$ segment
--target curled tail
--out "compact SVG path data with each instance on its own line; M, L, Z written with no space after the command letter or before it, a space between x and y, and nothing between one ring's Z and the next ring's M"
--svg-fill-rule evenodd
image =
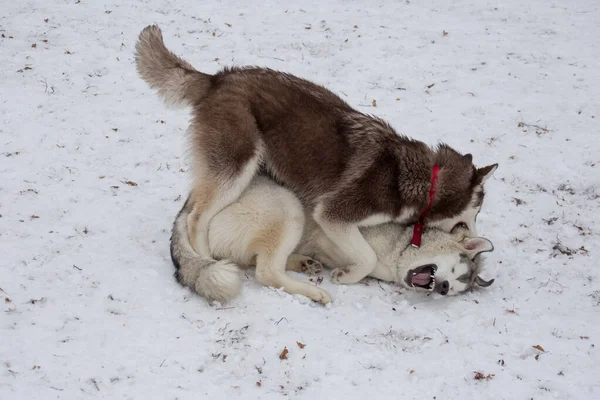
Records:
M196 70L191 64L175 55L165 47L160 28L154 24L143 29L138 38L135 57L138 73L151 87L158 90L159 97L160 95L167 105L189 105L201 99L206 93L211 85L210 81L211 75L205 74Z
M234 263L227 260L217 260L200 256L194 250L189 241L187 226L187 220L193 206L189 197L175 220L172 232L170 247L171 258L176 270L174 276L181 285L189 287L196 293L210 301L215 300L222 302L226 302L237 296L241 289L242 282L239 267Z

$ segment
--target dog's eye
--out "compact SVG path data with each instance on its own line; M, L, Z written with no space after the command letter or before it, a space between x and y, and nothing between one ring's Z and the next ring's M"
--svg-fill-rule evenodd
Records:
M453 227L451 232L454 232L459 229L463 229L468 230L468 226L463 222L459 222Z

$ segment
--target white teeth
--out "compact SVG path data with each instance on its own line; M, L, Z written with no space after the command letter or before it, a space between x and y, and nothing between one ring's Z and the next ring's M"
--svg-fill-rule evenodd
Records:
M431 273L430 278L434 279L436 277L432 274Z
M415 276L416 274L416 272L413 272L412 275Z

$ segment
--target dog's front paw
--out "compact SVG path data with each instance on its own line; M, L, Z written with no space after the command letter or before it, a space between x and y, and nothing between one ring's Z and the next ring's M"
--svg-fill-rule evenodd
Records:
M323 265L318 261L308 257L306 257L306 260L300 262L300 268L301 272L305 273L308 275L315 275L321 273L323 270Z
M368 275L368 271L364 268L359 265L352 264L348 266L334 269L332 275L332 281L337 284L354 284L358 282L364 278Z
M318 261L307 256L296 254L294 254L289 257L286 269L292 271L304 273L308 275L317 275L323 271L323 265Z
M324 305L331 303L332 299L330 294L326 291L322 289L314 287L309 290L309 292L305 295L314 301Z
M338 284L342 284L355 283L353 282L347 282L348 278L351 273L351 271L350 267L342 267L338 268L335 268L332 273L331 278L334 283Z

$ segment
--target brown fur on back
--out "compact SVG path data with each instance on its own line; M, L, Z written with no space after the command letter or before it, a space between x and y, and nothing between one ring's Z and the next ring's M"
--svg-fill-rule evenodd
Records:
M324 201L326 215L331 219L349 223L358 222L375 214L384 214L395 218L408 208L422 210L427 204L433 164L441 166L437 195L429 216L433 220L454 217L466 208L478 183L478 175L469 155L464 156L444 144L433 149L421 142L398 135L390 125L381 119L356 111L339 97L323 87L292 75L263 68L226 68L212 76L199 72L165 48L158 28L148 27L142 33L137 48L138 69L142 77L165 97L189 103L194 110L191 131L197 165L195 176L203 176L208 168L224 182L240 173L252 157L259 156L261 170L294 191L307 206Z
M279 182L292 189L307 204L313 204L321 195L336 195L335 207L327 212L333 219L358 221L378 212L397 217L406 206L423 209L427 204L433 164L441 166L439 199L429 218L446 218L460 213L471 200L475 169L470 161L445 144L433 149L423 143L400 135L385 121L356 111L340 98L323 87L291 75L267 69L253 68L226 68L211 78L212 86L208 93L194 101L194 133L199 149L205 146L208 131L219 125L217 139L211 134L209 140L216 141L241 163L253 155L251 143L262 142L265 147L264 170ZM223 114L235 115L238 129L233 129L230 119ZM223 160L215 152L215 159L210 161L218 166Z

